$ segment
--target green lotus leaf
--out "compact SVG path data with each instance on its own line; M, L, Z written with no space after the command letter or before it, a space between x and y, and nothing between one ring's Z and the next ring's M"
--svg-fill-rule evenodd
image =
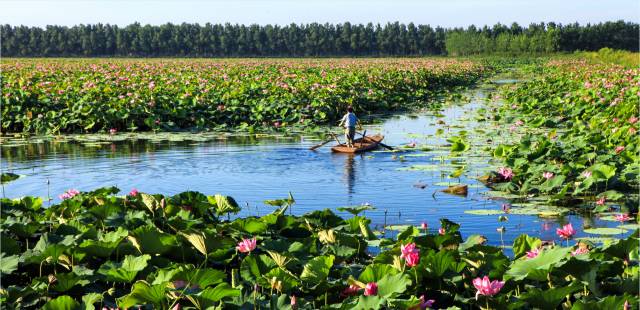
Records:
M543 290L536 288L530 288L520 296L520 299L526 302L531 306L535 308L544 309L556 309L559 304L566 298L566 296L581 289L583 287L575 282L568 286L554 288Z
M592 172L592 177L598 180L608 180L614 176L616 172L616 167L608 165L601 163L597 163L593 165L587 169Z
M53 286L53 289L58 292L65 292L71 289L77 285L84 285L89 284L89 281L80 276L79 276L74 273L59 273L55 275L56 281Z
M134 283L130 293L118 299L118 306L126 309L134 306L151 305L155 308L162 308L167 302L167 296L165 295L167 290L167 283L164 283L155 285L151 285L145 281L139 281Z
M314 285L326 280L326 279L333 264L335 257L331 255L327 256L319 256L315 257L310 260L304 265L303 270L300 276L300 279L305 282L310 283Z
M224 271L208 268L203 269L190 269L181 271L172 276L171 279L173 281L180 280L185 281L189 281L193 285L197 285L203 289L219 283L224 281L227 277Z
M405 292L408 286L410 286L412 282L408 276L402 273L392 275L388 274L383 277L377 282L378 288L378 296L388 298L392 298L397 296Z
M5 253L1 253L0 256L0 273L3 275L8 275L18 269L18 265L20 261L20 257L18 255L6 256L5 257Z
M218 195L207 197L210 203L215 204L216 214L220 215L230 213L236 213L240 211L240 208L234 199L228 196Z
M594 228L584 229L584 232L589 234L602 235L613 235L626 233L627 231L621 228L613 228L603 227L601 228Z
M177 246L177 240L175 236L163 232L154 226L141 226L130 232L129 239L140 253L147 254L162 254L166 253L176 246Z
M251 218L247 218L245 219L238 219L234 220L232 226L239 230L240 230L252 235L261 234L267 230L268 226L267 224L259 219Z
M547 249L543 251L535 258L523 260L517 260L512 263L505 275L505 279L513 278L514 280L519 281L528 278L540 281L544 281L550 268L566 258L572 249L567 247L556 247L551 249Z
M91 293L84 295L82 298L82 308L85 310L94 310L95 308L94 304L103 300L103 295L98 293Z
M222 283L213 288L208 288L199 293L196 298L200 301L203 308L207 308L212 307L218 304L222 300L229 297L237 297L241 295L241 290L233 288L227 283Z
M377 282L382 279L386 275L394 275L399 272L392 266L388 264L383 264L373 263L375 264L368 265L359 276L358 280L366 284L370 282Z
M100 267L97 272L105 277L107 281L126 283L131 283L136 277L138 273L147 267L147 263L151 258L151 256L145 254L140 256L126 255L122 262L118 262L108 261L101 266Z
M608 296L596 301L585 301L579 300L575 302L571 310L600 310L623 309L626 302L630 305L637 305L638 301L637 296L625 294L617 296L616 295Z
M71 297L65 295L56 298L48 302L43 306L42 310L76 310L80 309L80 304Z
M3 184L8 183L12 181L16 180L21 177L20 176L16 174L12 173L1 173L0 178L0 183Z
M465 214L480 215L503 215L506 213L505 212L501 210L489 209L484 209L480 210L465 210L464 212Z
M267 273L263 276L262 281L266 286L271 280L276 279L276 281L281 281L282 285L282 292L290 292L294 288L298 287L300 285L300 281L293 276L290 272L286 271L281 268L277 267L272 269ZM318 283L313 283L316 284Z
M525 234L522 234L514 240L513 247L514 256L517 258L524 256L528 251L539 248L542 242L539 238L532 237Z

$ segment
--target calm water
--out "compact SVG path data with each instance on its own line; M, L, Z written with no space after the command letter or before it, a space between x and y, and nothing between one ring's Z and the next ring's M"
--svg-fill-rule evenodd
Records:
M541 219L536 216L508 215L508 222L498 222L498 215L482 216L466 214L465 209L499 209L505 201L488 199L481 193L487 190L474 179L488 168L489 157L480 151L465 156L467 171L459 180L446 178L454 169L457 159L448 158L449 150L437 148L433 151L404 153L376 152L353 156L331 153L328 145L314 152L307 149L319 141L304 136L255 138L243 137L231 137L202 142L186 141L124 141L88 146L81 143L44 142L2 147L2 169L25 176L4 186L4 196L9 197L28 195L47 197L49 191L55 202L58 195L68 189L91 190L99 187L116 185L125 193L134 187L143 192L172 194L192 190L210 194L219 193L232 196L245 208L240 215L264 215L274 209L261 203L267 199L285 198L291 191L296 201L293 211L297 215L313 210L369 203L378 209L365 213L380 227L383 223L420 225L421 221L437 229L441 217L460 223L463 237L473 234L484 234L494 246L501 244L501 237L496 228L505 225L506 231L502 237L507 246L522 232L549 240L557 239L554 228L571 221L576 229L588 225L598 227L614 227L616 223L599 220L595 218L572 215L554 219ZM397 146L415 142L432 146L444 144L444 140L434 135L439 127L447 131L458 130L470 130L481 125L463 120L474 116L474 111L483 106L483 98L487 95L485 87L469 91L470 103L456 104L441 111L443 118L428 112L390 118L380 125L367 128L368 133L383 133L386 144ZM446 187L440 182L460 182L470 185L468 197L454 196L438 192ZM440 165L440 169L429 171L404 171L397 169L418 165ZM442 120L451 127L437 124L437 120Z

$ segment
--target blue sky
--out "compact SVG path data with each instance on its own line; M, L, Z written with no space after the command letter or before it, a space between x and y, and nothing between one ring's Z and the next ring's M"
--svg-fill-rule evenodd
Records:
M640 0L541 0L533 1L511 0L400 0L392 1L370 0L278 0L272 1L246 0L224 1L186 0L181 1L165 0L49 0L0 0L0 24L43 26L50 24L67 25L94 23L106 23L126 25L136 21L145 24L179 23L183 22L202 23L278 24L320 22L338 23L346 21L354 23L401 21L405 23L428 24L448 27L502 23L507 24L514 22L526 25L530 23L543 21L593 23L612 20L638 21L640 17Z

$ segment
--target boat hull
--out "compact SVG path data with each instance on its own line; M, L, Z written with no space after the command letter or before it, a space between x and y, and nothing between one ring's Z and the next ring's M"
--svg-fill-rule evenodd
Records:
M353 147L349 147L345 144L336 145L331 148L332 152L339 153L360 153L368 151L373 150L379 147L379 143L383 140L384 136L380 135L376 135L372 136L368 136L364 138L359 138L354 140Z

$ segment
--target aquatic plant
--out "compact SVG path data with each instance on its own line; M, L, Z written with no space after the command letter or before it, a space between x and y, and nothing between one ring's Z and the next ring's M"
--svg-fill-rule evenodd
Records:
M139 192L135 195L118 195L118 188L100 188L89 192L82 192L44 209L41 198L1 199L2 255L0 301L6 309L36 308L51 309L125 308L188 309L224 308L315 309L319 308L424 309L434 306L505 309L570 308L586 309L596 307L621 308L624 302L637 304L638 271L638 230L625 239L611 241L599 246L585 241L571 247L543 243L539 238L522 235L513 242L513 257L506 256L502 248L486 245L483 236L472 235L464 239L457 224L442 218L439 232L425 233L408 224L391 236L371 230L370 220L354 211L350 218L341 218L330 210L318 210L298 216L285 213L294 201L283 203L268 215L228 218L226 214L239 208L231 197L189 192L169 196Z
M402 110L439 104L433 100L460 87L469 86L492 71L479 62L466 60L417 59L288 59L188 60L163 59L153 60L124 60L102 59L98 60L22 59L3 61L0 68L3 73L2 84L2 132L48 133L72 133L107 132L114 136L124 131L227 130L282 130L294 127L311 127L335 121L349 105L363 118L367 114Z

